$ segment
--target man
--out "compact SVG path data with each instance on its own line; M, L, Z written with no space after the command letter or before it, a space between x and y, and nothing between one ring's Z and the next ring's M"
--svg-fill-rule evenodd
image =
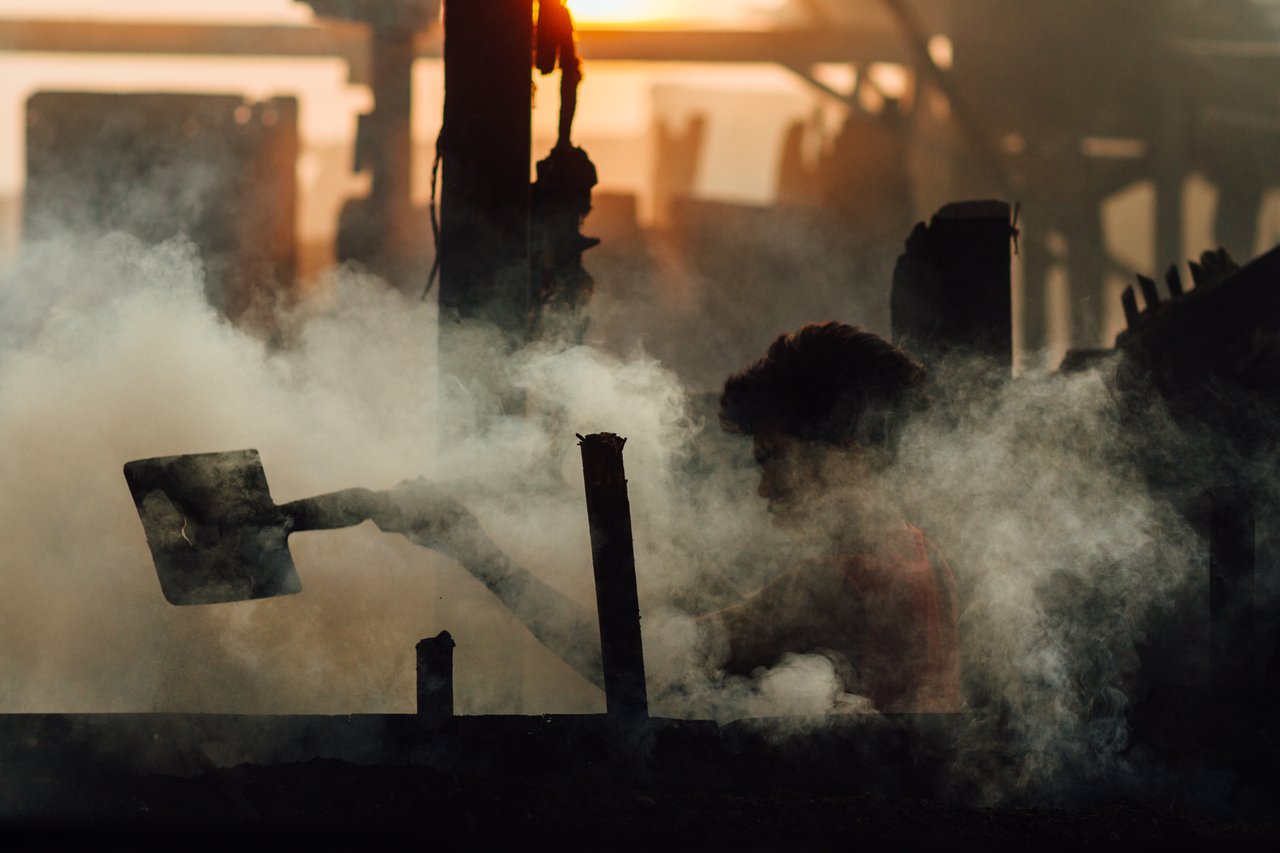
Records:
M730 650L726 671L746 674L777 662L785 652L823 652L833 659L848 691L868 697L880 712L946 712L960 709L955 585L951 570L938 549L919 529L886 514L879 504L865 498L864 482L891 460L897 424L924 377L924 368L874 334L835 322L806 326L778 338L762 358L726 382L721 399L721 421L727 430L753 437L753 453L762 470L759 491L780 523L820 553L789 568L748 600L708 617L725 626Z
M751 436L762 475L758 491L781 524L820 554L785 569L776 579L741 603L701 618L705 625L728 635L727 672L746 674L777 663L787 653L823 653L836 663L847 691L867 696L881 712L946 712L960 709L955 588L951 570L936 546L916 528L886 514L858 485L891 460L896 426L924 378L924 369L879 336L835 322L803 327L776 339L764 357L726 382L721 400L721 420L727 430ZM594 683L602 684L595 618L515 564L491 542L469 511L421 479L380 494L365 493L366 504L345 517L371 517L383 531L402 533L415 542L452 555L496 594L545 645ZM332 507L316 505L311 514L333 513Z

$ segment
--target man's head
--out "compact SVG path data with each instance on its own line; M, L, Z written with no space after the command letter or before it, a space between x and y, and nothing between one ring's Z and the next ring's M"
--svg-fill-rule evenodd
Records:
M904 394L924 380L924 369L910 357L873 333L840 323L809 324L777 338L763 357L726 381L720 401L720 418L727 431L753 436L755 457L762 467L760 494L769 499L772 512L785 512L810 492L824 488L834 450L846 459L862 459L865 450L889 447L896 413L901 409Z

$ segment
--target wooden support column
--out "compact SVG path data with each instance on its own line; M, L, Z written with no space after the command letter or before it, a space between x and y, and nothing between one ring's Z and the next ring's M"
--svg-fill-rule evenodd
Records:
M373 31L373 52L371 58L371 85L375 98L374 112L367 119L368 138L360 138L357 143L366 143L366 149L357 152L369 161L372 177L369 200L374 218L385 230L381 236L384 265L392 266L393 284L407 292L418 292L422 282L407 280L410 273L420 276L425 272L421 264L411 265L408 270L400 268L415 254L420 256L428 235L414 232L419 223L415 218L411 201L411 183L412 136L411 132L412 70L415 54L415 32L405 29L375 27Z
M461 321L486 321L500 328L512 344L523 341L527 332L529 299L532 1L528 0L449 0L444 7L445 42L444 47L445 97L441 145L440 290L442 363L446 370L465 372L466 365L450 360L448 327Z
M1046 222L1037 221L1028 229L1022 231L1020 248L1024 270L1020 321L1022 332L1022 349L1025 357L1024 366L1033 367L1043 367L1043 355L1049 343L1048 300L1049 278L1054 266L1054 259L1049 244L1049 228Z
M1183 186L1189 171L1189 153L1190 121L1185 97L1178 82L1182 77L1177 72L1176 58L1170 53L1164 57L1164 70L1157 78L1156 96L1159 100L1152 156L1156 189L1155 242L1157 269L1169 264L1182 264L1185 259L1183 242L1184 212Z
M1069 315L1070 343L1072 348L1094 348L1109 345L1101 337L1107 311L1106 298L1106 248L1101 215L1101 199L1087 195L1069 205L1063 221L1068 253L1067 262L1069 294Z
M421 48L421 36L437 19L441 0L302 0L314 9L318 18L331 20L331 34L350 31L337 22L355 21L367 26L368 44L361 56L349 55L352 81L368 82L374 99L372 112L360 116L355 147L355 170L369 175L371 187L367 197L350 199L341 212L337 237L337 254L340 261L355 260L405 293L421 293L427 276L430 242L423 219L411 204L412 168L412 68Z
M610 717L626 722L647 719L648 711L630 512L622 453L626 439L610 433L599 433L580 438L599 621L607 712Z
M441 393L436 447L446 450L463 439L452 429L456 421L449 409L451 389L465 389L466 396L483 401L482 409L512 415L523 414L523 397L511 389L504 369L506 357L527 340L530 305L530 195L533 25L531 0L447 0L444 5L444 63L445 93L442 130L438 145L440 167L438 371ZM491 677L484 690L490 705L515 714L522 709L526 639L520 628L486 618L484 628L492 633L490 647L510 650L484 663ZM484 591L470 590L454 600L454 614L484 613ZM486 336L491 329L497 331L497 342Z

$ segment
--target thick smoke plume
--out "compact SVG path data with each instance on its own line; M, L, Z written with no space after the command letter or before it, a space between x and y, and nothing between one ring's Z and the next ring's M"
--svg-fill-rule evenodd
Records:
M204 302L202 272L193 248L179 240L152 247L117 234L86 245L60 240L33 244L5 275L0 390L0 434L14 451L1 466L6 527L3 698L5 711L191 710L257 712L406 711L412 706L413 642L447 627L458 637L459 710L466 712L599 710L603 698L525 635L515 620L455 563L368 526L294 536L292 546L305 589L301 596L212 607L173 608L163 601L121 471L122 463L138 457L258 447L277 503L355 485L381 489L422 474L449 484L473 508L498 544L543 578L592 608L590 556L574 433L610 429L626 434L649 601L689 585L690 567L676 552L741 547L752 522L762 527L762 511L732 512L729 491L703 491L677 481L694 424L673 375L643 356L624 361L590 349L530 350L510 361L510 379L529 399L530 418L498 417L496 400L449 384L436 401L434 307L405 298L354 271L341 270L303 306L279 309L280 334L267 342L227 324ZM452 337L480 358L496 348L483 329ZM728 474L750 494L749 472Z
M930 413L907 425L896 464L876 483L880 492L944 543L960 583L962 660L973 726L956 765L957 781L972 785L983 800L997 799L1010 791L1063 793L1062 787L1092 784L1134 772L1127 717L1146 633L1202 595L1207 574L1204 545L1179 508L1177 495L1152 493L1141 463L1150 447L1178 447L1184 442L1166 411L1156 404L1133 420L1129 402L1116 393L1115 364L1072 375L1032 375L994 385L973 365L944 365L936 384L940 395ZM1184 661L1183 684L1194 684L1194 661ZM996 731L1005 742L992 751Z
M341 269L298 306L278 306L279 334L267 341L230 326L208 307L195 250L181 240L150 247L118 234L89 244L54 240L29 246L0 282L0 510L5 525L0 633L0 711L406 712L412 708L414 642L446 628L456 637L458 709L461 713L602 711L602 695L542 648L457 563L372 527L296 535L291 544L305 591L297 597L179 609L164 602L121 470L123 462L141 457L258 447L277 503L354 485L381 489L422 474L459 494L513 559L585 607L595 608L575 434L606 430L625 435L653 712L724 719L753 715L869 712L867 700L843 694L834 663L820 655L794 655L747 680L718 672L725 649L693 616L733 602L821 542L794 543L771 527L744 441L720 436L713 408L642 351L620 356L589 347L532 347L510 359L506 376L527 402L528 417L503 417L494 398L437 379L435 307L402 297L354 270ZM943 366L934 407L906 424L895 464L842 486L851 503L923 525L951 556L961 587L966 690L974 715L955 768L956 781L982 800L1127 772L1126 692L1149 622L1176 609L1203 571L1203 546L1172 503L1147 489L1107 371L995 381L968 364ZM480 358L497 348L483 329L450 336ZM1142 442L1173 441L1174 429L1156 407Z

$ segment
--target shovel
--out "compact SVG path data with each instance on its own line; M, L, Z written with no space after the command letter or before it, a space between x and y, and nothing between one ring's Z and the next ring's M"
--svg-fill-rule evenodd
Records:
M137 460L124 465L124 477L133 495L165 598L173 605L206 605L210 603L282 596L303 590L289 550L288 538L293 529L292 520L272 500L256 449Z
M286 540L291 532L351 526L372 517L380 501L375 493L360 488L279 506L272 500L258 450L246 450L151 458L125 463L124 474L142 522L164 596L172 605L205 604L273 597L301 592L301 584ZM325 506L325 512L316 512L315 506Z

